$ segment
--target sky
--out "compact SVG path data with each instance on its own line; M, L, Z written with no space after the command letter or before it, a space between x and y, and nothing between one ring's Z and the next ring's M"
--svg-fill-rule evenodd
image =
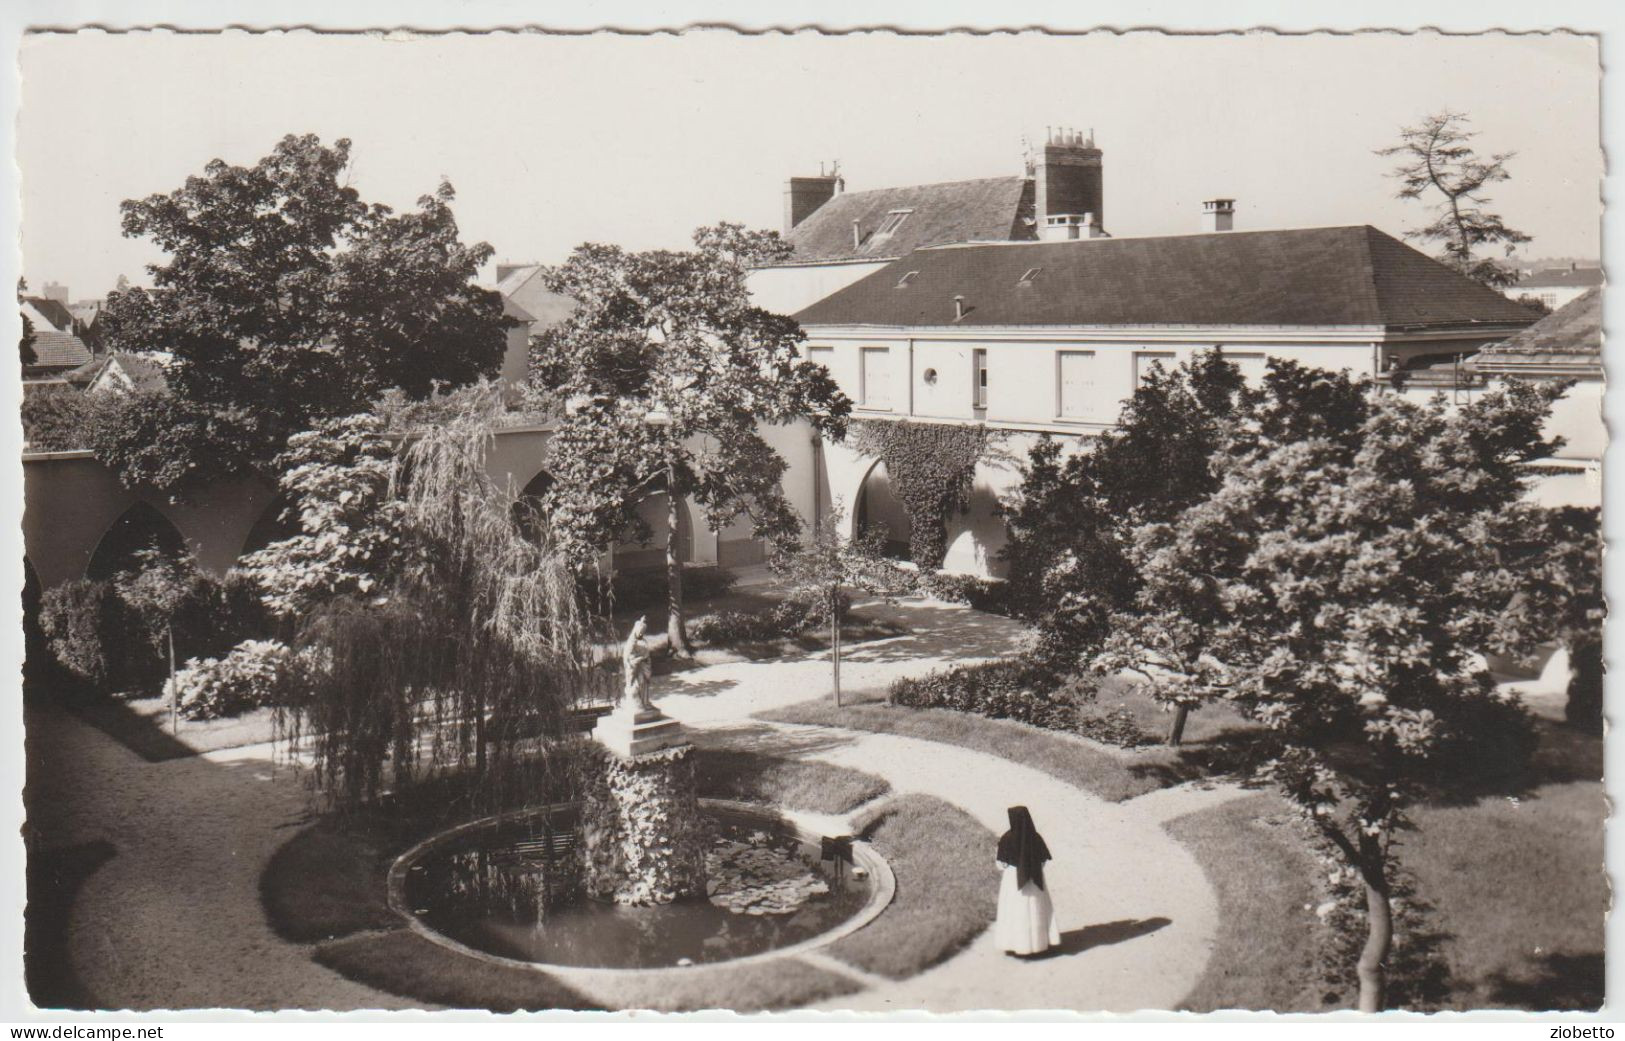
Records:
M251 165L288 132L353 140L351 181L364 199L406 208L446 177L458 191L454 209L466 240L490 242L498 260L558 262L580 241L614 242L630 248L681 247L694 227L725 219L779 229L785 180L838 159L849 190L1019 174L1025 141L1041 141L1047 126L1092 129L1105 158L1105 226L1116 236L1196 232L1204 198L1235 197L1238 230L1369 223L1396 235L1427 220L1423 205L1394 199L1393 160L1373 154L1428 113L1447 108L1470 114L1481 152L1517 151L1490 208L1533 237L1529 257L1599 255L1601 156L1597 43L1583 35L1311 35L1018 34L905 37L885 33L762 35L700 30L679 35L107 33L94 31L25 37L17 144L21 174L23 270L32 287L63 282L76 300L105 294L120 274L145 284L143 265L163 258L148 242L121 237L118 202L176 188L213 158Z

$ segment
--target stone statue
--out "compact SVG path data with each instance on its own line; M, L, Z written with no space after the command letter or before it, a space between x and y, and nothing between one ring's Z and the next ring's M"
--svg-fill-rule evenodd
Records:
M621 706L632 711L645 711L653 709L649 691L651 676L651 654L645 639L646 619L640 615L622 648L624 685Z

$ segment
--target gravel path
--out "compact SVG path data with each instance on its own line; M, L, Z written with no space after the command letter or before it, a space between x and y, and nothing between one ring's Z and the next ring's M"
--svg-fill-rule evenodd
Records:
M1217 925L1214 896L1195 861L1161 829L1160 822L1227 793L1180 789L1114 805L1008 760L910 738L754 722L749 714L827 693L829 681L828 657L724 664L660 678L655 691L663 710L698 730L702 741L759 747L788 742L799 753L883 775L898 792L928 792L960 806L995 832L1004 830L1007 805L1029 805L1056 855L1049 877L1064 937L1063 954L1022 962L994 951L989 932L947 962L913 979L874 987L829 1007L864 1009L1066 1008L1120 1010L1173 1007L1200 975ZM348 981L311 960L308 948L277 939L264 917L258 894L259 877L274 850L308 818L309 793L291 771L273 769L264 746L156 763L142 760L97 730L59 711L29 711L31 824L45 849L99 840L113 844L115 855L85 882L73 907L69 938L74 968L99 1005L117 1008L386 1008L423 1007ZM911 629L909 635L857 646L843 660L843 680L853 693L881 690L896 677L1008 651L1024 636L1020 625L941 604L911 602L878 609Z
M68 940L72 966L84 988L100 1007L118 1009L412 1008L421 1006L346 980L312 961L308 948L278 939L265 918L259 898L259 878L272 853L307 819L308 789L287 769L275 770L264 756L230 751L157 763L143 760L100 731L57 709L29 710L26 722L30 747L30 807L50 809L30 815L41 848L49 849L102 839L114 846L114 855L84 882L72 909Z
M1109 803L1041 772L986 754L893 735L863 734L846 744L815 753L816 758L886 776L896 792L926 792L959 806L996 834L1008 828L1006 809L1012 805L1028 805L1055 859L1044 870L1063 940L1058 953L1038 959L1018 959L999 952L988 929L964 951L924 974L834 1002L828 1008L871 1010L923 1009L938 1012L990 1009L1062 1009L1121 1012L1173 1008L1193 987L1205 966L1218 923L1217 901L1198 863L1148 815L1138 812L1133 802ZM992 858L992 849L965 852Z

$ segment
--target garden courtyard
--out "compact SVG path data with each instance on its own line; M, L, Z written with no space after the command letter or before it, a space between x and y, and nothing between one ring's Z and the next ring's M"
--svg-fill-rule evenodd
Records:
M845 652L842 708L829 700L830 657L814 647L770 657L702 652L693 667L655 677L653 695L696 743L700 795L770 805L809 832L862 837L888 860L896 890L877 918L833 943L779 957L638 972L562 967L526 971L465 958L425 939L384 903L383 871L400 847L369 845L323 818L303 773L241 721L234 729L189 724L170 736L163 720L116 703L76 709L40 704L28 707L29 983L37 1005L119 1009L195 1008L786 1009L1320 1010L1339 988L1322 893L1311 848L1280 797L1224 774L1222 750L1247 732L1218 706L1194 714L1183 747L1119 748L1090 738L967 713L887 704L895 680L1020 650L1029 632L1009 618L919 596L859 606L869 638ZM1416 948L1436 980L1422 1007L1592 1008L1601 1000L1603 916L1601 742L1555 723L1561 706L1532 692L1542 742L1526 775L1487 782L1482 795L1417 807L1427 826L1400 853L1431 913ZM991 932L997 877L992 853L1009 805L1029 805L1055 856L1048 872L1062 943L1046 957L1019 960L1000 953ZM1149 722L1153 710L1122 694L1116 707Z

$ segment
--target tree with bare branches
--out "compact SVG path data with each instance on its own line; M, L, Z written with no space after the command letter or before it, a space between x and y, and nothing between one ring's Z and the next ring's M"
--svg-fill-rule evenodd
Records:
M1519 245L1531 241L1531 236L1507 226L1500 216L1485 209L1492 201L1484 192L1491 185L1511 179L1506 165L1517 153L1504 151L1481 159L1470 143L1478 133L1468 129L1469 116L1446 110L1427 116L1419 125L1402 128L1400 143L1377 151L1378 156L1399 156L1402 162L1389 174L1401 183L1397 198L1417 201L1437 195L1432 222L1406 233L1407 239L1442 244L1436 258L1468 277L1498 290L1517 282L1516 272L1485 252L1498 247L1509 257Z

